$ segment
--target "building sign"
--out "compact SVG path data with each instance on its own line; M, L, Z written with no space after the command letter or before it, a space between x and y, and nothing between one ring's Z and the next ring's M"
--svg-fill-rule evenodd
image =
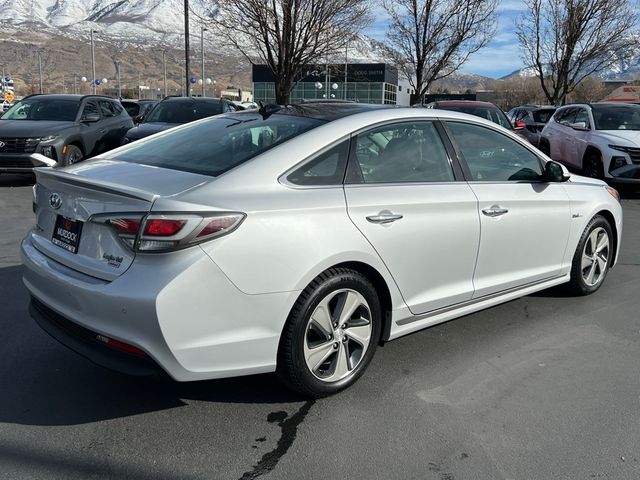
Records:
M347 64L347 81L351 82L388 83L397 85L398 81L398 73L396 67L382 63L376 63L372 64ZM301 82L324 82L327 75L334 81L344 81L345 75L345 64L316 64L307 66L303 70L302 77L296 81ZM253 65L253 82L274 82L274 77L270 69L265 65Z

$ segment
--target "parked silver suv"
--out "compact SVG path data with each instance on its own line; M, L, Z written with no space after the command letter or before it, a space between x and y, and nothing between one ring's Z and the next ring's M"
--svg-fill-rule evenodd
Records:
M577 104L564 106L558 109L542 131L539 148L553 159L574 168L583 170L584 174L592 177L614 181L620 183L640 183L640 106L628 104L607 103Z

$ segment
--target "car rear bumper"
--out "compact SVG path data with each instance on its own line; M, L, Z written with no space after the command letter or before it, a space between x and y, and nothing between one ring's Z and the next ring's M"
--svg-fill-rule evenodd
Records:
M37 249L28 235L22 243L21 250L24 269L23 281L34 299L31 313L42 328L64 344L98 364L127 373L142 374L144 369L128 355L106 350L97 337L108 337L135 347L146 354L143 365L151 373L155 364L179 382L269 372L275 369L280 335L289 311L299 292L289 292L261 295L246 295L236 288L210 258L198 246L169 254L139 255L127 271L111 282L100 280L73 270L46 256ZM79 340L77 331L83 332Z
M29 312L31 316L43 330L64 345L98 365L129 375L144 376L162 372L161 368L146 355L139 355L116 349L99 340L99 334L72 322L48 307L32 296L29 308Z

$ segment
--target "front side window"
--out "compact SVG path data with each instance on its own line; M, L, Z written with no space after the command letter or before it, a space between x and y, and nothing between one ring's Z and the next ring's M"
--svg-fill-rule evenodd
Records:
M82 114L81 120L86 120L89 115L99 115L99 112L97 104L95 101L90 101L85 104Z
M590 129L590 122L589 115L586 109L582 108L577 109L576 117L574 123L583 123L585 124L585 128Z
M118 160L155 166L213 176L217 176L284 142L326 122L312 118L275 114L264 120L260 114L253 112L235 113L209 119L203 122L171 130L156 138L137 141L122 148L110 158Z
M543 171L541 163L537 156L516 141L507 136L486 127L458 122L448 122L447 124L454 139L460 149L469 169L472 181L534 181L541 180Z
M111 117L116 115L116 113L112 106L111 102L104 100L100 100L99 103L100 109L103 117Z
M356 174L350 173L349 182L376 183L435 182L447 182L455 180L453 171L443 143L433 123L429 122L415 122L398 124L380 127L358 135L355 144Z
M45 98L37 96L25 99L17 103L0 117L3 120L33 120L56 121L75 121L80 102L74 99Z

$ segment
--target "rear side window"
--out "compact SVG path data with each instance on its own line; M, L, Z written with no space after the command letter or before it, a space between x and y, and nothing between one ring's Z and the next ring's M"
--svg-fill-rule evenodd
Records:
M132 117L134 117L138 115L141 109L141 106L137 104L127 102L124 106L125 110L126 110L128 115Z
M171 100L158 103L145 120L145 123L154 122L181 124L216 115L223 113L223 107L222 102L218 101L181 100Z
M555 110L551 109L547 109L545 110L536 110L532 112L533 116L534 122L539 123L547 123L553 115Z
M308 186L318 186L341 185L343 181L349 150L349 141L346 140L322 153L315 158L307 162L287 176L287 181L295 185Z
M118 160L155 166L213 176L217 176L284 142L326 122L306 117L275 114L264 120L260 114L252 112L232 114L209 119L200 123L170 130L158 137L135 142L124 147L110 158Z
M471 179L475 181L537 181L541 179L542 173L542 166L539 158L526 148L507 136L485 127L470 124L454 122L447 122L448 127L460 149L471 174Z

